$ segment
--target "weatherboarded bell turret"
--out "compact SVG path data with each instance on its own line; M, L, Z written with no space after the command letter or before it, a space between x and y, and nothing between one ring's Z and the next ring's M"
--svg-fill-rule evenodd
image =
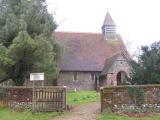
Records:
M104 35L105 39L115 39L116 37L116 25L113 20L108 11L107 12L104 22L102 26L102 34Z

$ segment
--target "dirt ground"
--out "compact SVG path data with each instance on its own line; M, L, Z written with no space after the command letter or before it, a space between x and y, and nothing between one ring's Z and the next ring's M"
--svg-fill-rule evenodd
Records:
M97 120L98 117L100 113L100 103L98 102L94 102L96 103L91 103L79 106L77 106L71 110L71 111L67 113L57 117L53 119L50 120Z

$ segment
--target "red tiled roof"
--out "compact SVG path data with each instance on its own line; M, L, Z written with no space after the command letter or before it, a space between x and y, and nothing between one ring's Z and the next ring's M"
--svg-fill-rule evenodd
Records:
M121 51L125 50L126 52L126 49L124 45L120 35L117 35L117 39L115 40L105 40L102 34L100 33L83 33L65 32L55 32L53 35L58 43L64 48L64 52L61 60L59 66L61 71L102 71L104 66L105 60L110 57L114 54Z

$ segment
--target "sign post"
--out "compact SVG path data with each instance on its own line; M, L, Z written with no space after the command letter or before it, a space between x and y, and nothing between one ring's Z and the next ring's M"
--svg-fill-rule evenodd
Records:
M32 101L32 112L35 112L36 99L35 98L35 81L44 80L44 73L30 73L30 81L33 81L33 88Z

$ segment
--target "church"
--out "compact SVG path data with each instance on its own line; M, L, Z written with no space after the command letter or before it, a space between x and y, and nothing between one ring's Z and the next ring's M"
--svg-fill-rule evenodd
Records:
M60 70L57 80L57 84L61 86L67 86L67 88L71 90L75 89L82 90L93 90L103 86L110 85L116 86L119 85L123 84L126 82L126 78L130 75L131 68L129 64L130 56L125 46L121 37L121 35L116 33L116 25L111 16L109 12L107 12L102 27L102 32L100 33L94 33L72 32L55 32L53 35L56 40L56 42L60 44L61 47L63 47L63 54L59 63L58 66Z

